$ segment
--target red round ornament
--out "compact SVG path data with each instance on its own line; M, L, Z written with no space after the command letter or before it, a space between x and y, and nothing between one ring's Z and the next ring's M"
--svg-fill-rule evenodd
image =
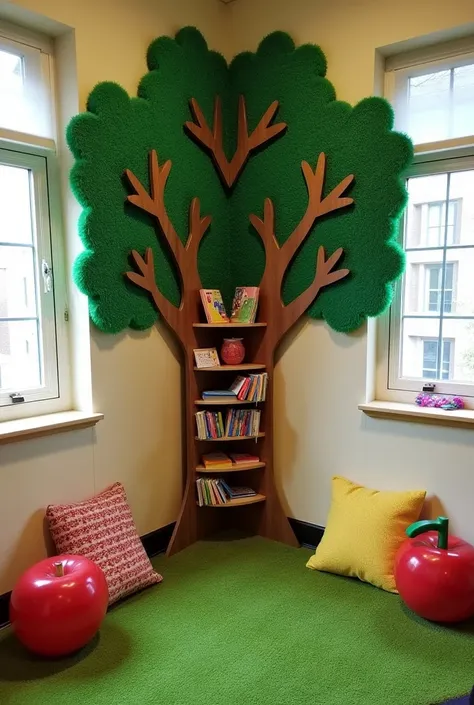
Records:
M20 577L11 595L10 608L10 620L15 634L25 647L38 654L50 657L62 656L74 652L88 643L97 632L106 613L108 602L108 589L105 576L101 568L86 557L78 555L63 555L48 558L32 566Z
M440 517L434 521L421 521L411 525L406 532L410 538L403 543L395 558L395 582L401 598L412 611L428 620L447 623L462 621L474 615L474 546L453 535L448 535L448 518Z
M228 365L237 365L242 363L245 357L245 349L241 338L225 338L221 350L221 357L224 363Z

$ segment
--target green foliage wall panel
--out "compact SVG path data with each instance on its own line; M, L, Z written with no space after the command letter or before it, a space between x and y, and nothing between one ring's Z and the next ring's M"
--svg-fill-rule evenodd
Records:
M156 282L164 295L176 304L180 295L179 283L162 238L158 237L152 219L125 201L130 190L122 175L127 167L148 187L148 153L155 148L161 162L171 158L172 167L165 194L167 212L184 243L187 235L189 203L198 195L202 214L214 218L199 252L199 269L203 286L220 288L229 304L235 285L258 285L264 268L265 258L261 244L249 221L250 213L262 214L264 198L272 198L275 207L277 240L282 244L302 218L309 200L301 169L302 159L314 166L321 151L328 155L324 195L350 173L356 176L347 193L355 204L318 219L287 272L281 298L288 304L310 284L314 275L317 248L323 243L327 254L344 247L342 266L349 268L351 275L323 291L307 312L314 318L324 318L332 328L342 331L356 330L367 316L376 316L390 304L392 283L403 271L403 254L395 241L396 227L407 198L401 176L413 157L409 138L392 131L393 116L390 106L380 98L368 98L354 107L335 99L335 89L325 77L326 59L318 46L306 45L296 48L288 34L277 32L263 39L256 53L239 54L228 67L223 57L209 50L201 34L193 28L184 28L174 38L160 37L148 48L148 72L141 81L136 98L130 98L117 84L102 83L90 93L87 112L73 119L68 129L68 141L76 160L71 175L72 188L84 209L79 231L86 250L76 261L74 275L79 288L89 296L91 319L104 331L115 333L127 327L145 329L153 324L158 315L147 295L125 279L124 272L131 269L129 251L154 248ZM196 98L211 126L215 95L222 97L225 149L230 158L236 146L238 97L245 95L250 131L275 99L280 102L276 120L287 122L287 130L252 155L231 190L224 187L208 153L190 137L183 124L191 118L189 99Z

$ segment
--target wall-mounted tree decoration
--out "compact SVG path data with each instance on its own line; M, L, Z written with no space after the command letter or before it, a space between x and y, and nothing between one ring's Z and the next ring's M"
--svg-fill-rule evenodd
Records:
M274 350L285 333L302 314L325 319L333 329L346 332L357 329L367 317L380 314L391 302L392 282L403 272L403 253L395 239L396 226L407 197L401 175L413 156L409 139L393 131L392 108L381 98L367 98L354 107L336 100L332 84L325 78L326 60L320 49L310 44L296 48L288 35L278 32L263 39L256 53L239 54L228 67L222 56L210 51L198 30L186 27L173 40L162 36L148 48L148 72L140 83L137 98L130 98L120 86L110 83L99 84L90 94L87 111L73 119L68 130L68 141L76 160L71 176L72 188L84 209L79 229L85 249L75 264L75 282L89 297L91 319L103 330L114 334L125 328L147 329L160 314L180 339L185 352L187 388L187 486L172 548L177 551L207 531L215 519L197 520L193 486L199 453L194 442L194 402L200 391L193 368L192 348L199 347L199 287L220 288L228 304L236 285L260 285L259 319L267 323L265 334L255 333L249 345L253 360L260 360L272 377ZM247 520L264 536L294 542L274 488L272 469L272 402L271 386L265 414L267 433L260 447L267 466L258 483L266 498L264 509L247 511Z

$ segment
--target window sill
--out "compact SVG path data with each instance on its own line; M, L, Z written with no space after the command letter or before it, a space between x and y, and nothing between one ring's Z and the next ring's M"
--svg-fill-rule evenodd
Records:
M59 413L8 421L0 422L0 445L42 437L69 431L82 429L93 426L103 419L103 414L97 413L89 413L77 411L68 411Z
M425 407L419 407L414 404L403 403L384 401L374 401L358 405L359 410L372 417L404 421L425 423L445 426L449 426L469 428L470 426L474 427L474 410L467 409L459 410L447 411L440 409Z

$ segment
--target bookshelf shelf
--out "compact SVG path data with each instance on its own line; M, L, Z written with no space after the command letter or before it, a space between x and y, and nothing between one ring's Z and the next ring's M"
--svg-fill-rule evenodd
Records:
M258 402L247 400L240 400L228 398L227 399L199 400L195 400L194 404L198 406L219 405L225 406L228 405L248 405L262 403L264 402Z
M218 328L224 330L230 328L258 328L267 327L267 322L258 322L256 323L199 323L194 323L193 326L195 328Z
M259 363L243 363L239 365L224 365L212 367L206 367L202 368L194 367L194 371L199 372L220 372L239 371L256 370L261 369L265 369L266 365Z
M242 463L238 465L234 465L231 467L226 467L220 468L216 467L210 468L205 468L204 465L197 465L196 472L203 473L225 473L234 472L264 468L267 464L264 462L256 462L254 463Z
M218 438L211 438L201 439L197 436L195 436L195 441L208 442L226 442L248 440L255 440L258 438L262 438L266 435L264 432L260 432L257 436L226 436Z
M218 508L226 508L235 507L253 504L263 502L267 499L265 495L261 494L257 494L252 496L243 498L233 499L228 501L224 504L208 505L204 505L198 509L209 508L213 509Z

